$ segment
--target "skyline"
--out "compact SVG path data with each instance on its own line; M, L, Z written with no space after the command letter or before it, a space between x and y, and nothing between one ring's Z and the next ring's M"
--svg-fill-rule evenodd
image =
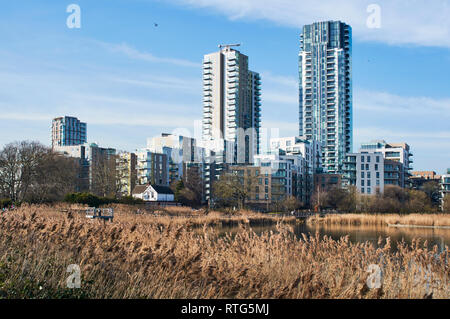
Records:
M51 143L50 127L53 117L68 115L75 116L88 124L88 142L97 142L102 146L132 151L145 146L147 138L181 127L193 130L193 121L202 119L202 55L215 51L219 43L243 42L240 51L249 57L249 67L260 72L262 77L262 127L280 127L280 136L295 136L298 132L298 59L300 27L292 24L291 12L283 20L276 13L269 17L254 9L250 1L241 1L250 5L248 11L239 11L241 4L233 1L222 5L214 1L202 8L198 1L190 1L191 5L184 5L185 1L136 1L98 1L94 4L87 1L73 1L81 6L82 29L68 29L65 24L67 3L55 4L45 0L38 4L26 0L29 10L21 6L7 3L1 13L0 32L8 45L0 49L0 115L3 125L0 145L23 139L35 139L47 145ZM449 165L450 151L450 95L447 75L450 70L450 45L444 40L448 24L442 24L442 30L427 42L418 36L392 44L399 39L391 35L386 40L376 31L391 30L390 13L382 21L382 29L363 32L360 23L355 23L354 18L338 19L353 26L354 151L358 151L361 143L381 138L389 142L407 142L414 153L414 170L433 170L442 174ZM298 22L304 24L314 21L306 14ZM448 12L448 1L443 1L445 9L438 12ZM317 21L334 17L318 15ZM361 14L365 21L367 14L364 7ZM424 25L425 31L434 30L431 26ZM437 7L433 3L425 12ZM404 27L399 27L398 33L404 32ZM425 23L420 18L415 24Z

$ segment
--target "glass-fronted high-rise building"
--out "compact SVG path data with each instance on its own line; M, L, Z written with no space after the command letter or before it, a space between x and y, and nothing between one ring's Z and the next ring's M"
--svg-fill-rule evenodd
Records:
M341 173L345 154L352 152L353 148L352 71L352 30L350 26L338 21L326 21L304 26L301 34L299 60L299 134L310 140L316 140L320 142L322 149L323 168L329 173Z
M87 142L87 124L78 120L79 119L75 117L66 116L53 119L52 124L52 147L54 148L58 146L74 146L81 145Z

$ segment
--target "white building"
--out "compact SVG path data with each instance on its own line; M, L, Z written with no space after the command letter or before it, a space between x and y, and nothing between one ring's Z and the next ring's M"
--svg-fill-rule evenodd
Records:
M139 185L134 188L132 197L136 198L141 199L145 201L158 202L174 202L174 195L172 191L169 187L165 186L155 185Z
M402 175L400 179L400 184L397 186L403 187L403 188L407 186L407 182L411 175L410 172L412 169L412 164L413 162L412 157L413 155L410 149L410 146L406 143L388 143L383 140L375 140L368 143L361 144L360 152L382 153L385 159L400 163L403 166L398 169L402 171Z
M446 196L450 196L450 169L448 169L447 172L448 173L441 176L440 185L440 192L441 204L441 208L443 208L443 203L444 199Z
M376 192L384 193L385 163L382 152L372 153L365 153L355 153L347 154L343 169L344 171L344 175L347 185L352 185L356 187L360 193L370 195L378 193Z
M317 141L311 140L307 140L301 137L295 136L297 137L270 138L270 146L271 150L275 151L279 149L285 151L287 155L301 155L307 164L307 173L312 175L313 174L319 172L322 166L320 145Z

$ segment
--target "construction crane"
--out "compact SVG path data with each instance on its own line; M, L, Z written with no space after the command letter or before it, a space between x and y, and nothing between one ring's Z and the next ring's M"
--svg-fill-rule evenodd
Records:
M217 46L221 49L224 49L228 51L231 47L236 47L242 45L240 44L221 44Z

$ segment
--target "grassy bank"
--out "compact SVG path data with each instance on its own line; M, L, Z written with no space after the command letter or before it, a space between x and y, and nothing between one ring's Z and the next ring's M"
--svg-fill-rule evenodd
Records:
M416 242L411 246L401 245L396 255L390 253L388 241L384 248L375 249L370 243L353 244L344 238L338 241L316 237L297 239L292 235L290 226L279 224L277 232L257 235L244 224L237 235L217 238L214 229L206 224L200 234L191 231L188 221L170 217L153 218L119 212L113 223L105 223L95 220L89 220L77 214L66 214L52 209L24 207L17 211L7 212L0 217L0 297L7 298L422 298L432 292L434 298L448 298L449 248L436 257L436 251L428 250ZM383 286L378 289L369 289L366 282L369 275L367 271L370 264L380 264L383 268ZM71 264L79 264L81 271L81 289L66 289L67 267ZM426 280L427 273L430 277L428 290Z
M387 214L339 214L337 215L327 215L323 217L319 217L317 216L309 218L307 222L311 224L348 225L363 225L386 226L390 224L412 225L421 226L450 226L450 214L411 214L407 215Z

